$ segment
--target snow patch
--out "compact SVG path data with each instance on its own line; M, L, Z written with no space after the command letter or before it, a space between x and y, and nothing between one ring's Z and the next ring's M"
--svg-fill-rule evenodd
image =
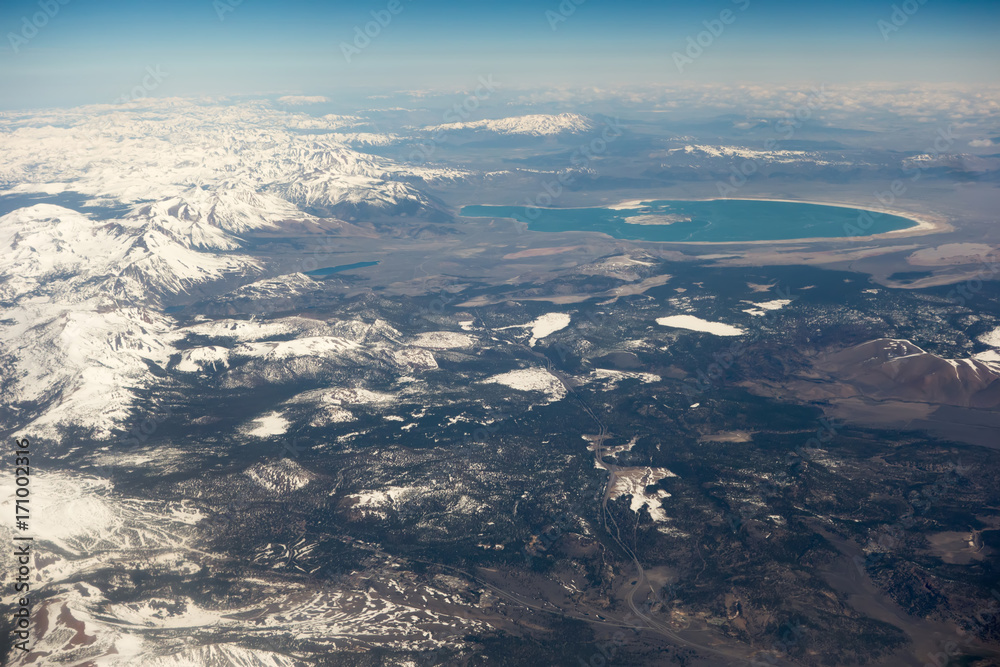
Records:
M744 330L738 327L722 323L707 321L692 315L676 315L656 319L657 324L664 326L708 333L719 336L736 336L744 334Z
M1000 349L1000 327L995 329L980 336L978 340L981 342L994 348Z
M252 423L253 427L248 430L247 434L253 437L264 438L271 436L280 435L286 433L290 423L280 412L272 412L255 419Z
M996 350L987 350L974 355L973 358L981 362L994 363L1000 363L1000 351Z
M561 381L547 370L540 368L528 368L497 375L482 382L487 383L500 384L519 391L536 391L544 393L547 397L549 402L555 402L564 398L567 392Z
M475 341L473 337L468 335L455 332L440 331L438 332L425 332L416 336L412 342L413 346L435 349L459 349L472 347Z
M656 484L663 479L677 476L669 470L664 468L645 467L641 468L616 468L614 485L610 491L612 499L627 496L631 497L630 507L633 512L639 512L644 505L655 522L666 522L669 518L662 507L661 500L671 497L669 493L661 489L657 489L651 493L646 493L646 487Z
M609 391L615 389L621 381L631 379L637 379L642 383L647 384L661 381L661 377L652 373L622 371L598 368L591 373L588 380L595 380L605 382L604 390Z
M228 358L229 349L217 346L208 346L184 351L181 355L181 359L174 368L180 372L193 373L205 372L209 366L213 372L223 368L229 368Z
M529 341L529 346L534 346L537 341L543 339L549 335L565 328L570 324L571 319L570 315L563 313L548 313L541 316L528 325L532 331L531 338Z

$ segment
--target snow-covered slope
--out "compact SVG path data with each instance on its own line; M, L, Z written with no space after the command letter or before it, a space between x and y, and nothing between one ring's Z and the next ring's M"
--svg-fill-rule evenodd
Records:
M0 361L17 371L4 378L6 404L23 411L23 420L9 426L32 424L38 435L53 436L56 426L77 424L105 437L128 417L137 391L153 383L150 365L162 367L172 352L172 319L160 313L160 298L229 277L249 279L262 269L258 260L232 252L241 242L222 226L273 224L264 220L222 212L218 203L229 195L216 200L215 214L174 200L147 205L120 219L99 220L60 206L41 204L19 209L0 218L0 296L5 306L0 328Z
M0 247L5 251L0 259L0 279L7 278L0 287L4 296L22 295L57 278L106 281L105 289L121 297L140 300L185 291L192 285L219 279L230 273L253 274L259 269L259 262L248 257L229 254L206 253L202 250L235 250L240 244L236 237L192 214L181 199L148 206L122 219L100 221L59 206L42 204L20 209L0 218ZM185 219L170 215L168 211L193 217Z
M6 386L4 402L24 414L14 427L29 425L36 436L55 437L58 426L77 425L94 430L97 437L107 437L115 427L125 424L136 401L136 391L155 382L149 366L164 364L171 351L171 324L169 319L150 310L136 307L116 307L111 300L96 297L80 302L55 304L34 298L6 311L0 327L0 356L18 371Z

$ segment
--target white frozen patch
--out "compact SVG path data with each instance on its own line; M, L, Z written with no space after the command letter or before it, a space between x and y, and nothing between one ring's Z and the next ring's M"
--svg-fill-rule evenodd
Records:
M172 508L168 515L173 521L189 525L195 525L207 517L202 512L189 506L183 505Z
M31 528L41 539L50 542L71 553L85 550L101 535L108 535L124 527L122 512L110 495L111 485L107 480L58 474L39 474L33 470L32 481L32 507ZM6 497L12 498L1 505L13 504L14 493L12 487Z
M305 318L293 317L270 321L262 321L254 319L242 320L225 319L201 323L180 330L207 337L232 339L239 342L246 342L257 341L278 336L294 334L298 335L308 331L322 328L323 324L318 321Z
M988 350L976 354L973 358L981 362L996 363L1000 363L1000 351L996 350Z
M676 315L656 319L657 324L664 326L708 333L719 336L737 336L746 333L743 329L727 324L707 321L691 315Z
M528 325L532 331L529 345L533 346L538 341L554 333L567 327L570 323L571 319L570 315L563 313L548 313L541 316Z
M408 370L417 369L429 370L438 368L436 360L433 354L427 350L418 348L405 348L400 350L394 350L392 353L393 360L399 366Z
M17 302L22 305L6 308L0 321L0 349L12 358L16 370L4 395L4 404L53 401L43 414L24 429L40 437L59 438L59 426L71 423L95 429L98 438L110 437L114 428L128 420L136 403L135 391L155 383L149 363L164 367L172 351L171 320L150 310L119 305L111 309L111 300L98 296L90 298L76 293L84 288L74 283L64 288L70 291L62 302L47 296L38 298L26 297ZM9 282L4 283L0 266L0 301ZM4 253L0 244L0 265Z
M978 340L983 343L992 347L1000 349L1000 327L999 327L991 331L980 336Z
M415 337L412 343L414 346L435 349L454 349L467 348L472 346L475 339L469 335L452 332L442 331L440 332L428 332L422 333Z
M375 491L365 490L358 493L348 495L347 498L354 501L354 507L358 508L379 507L393 504L393 497L386 491Z
M397 506L411 500L429 493L432 489L414 486L399 487L390 485L383 490L364 490L346 497L353 502L353 508L365 511L373 511L377 514L384 515L384 508Z
M631 467L629 468L615 468L614 473L614 483L610 490L610 497L615 498L626 496L631 496L630 508L634 512L639 512L643 505L647 508L653 520L659 522L668 522L668 517L660 503L671 495L662 489L658 489L651 493L646 493L646 487L656 484L663 479L677 476L669 470L664 468L644 467ZM604 470L608 467L602 463L597 465Z
M88 476L32 471L32 496L31 529L34 534L37 553L46 564L36 564L40 581L60 581L82 569L93 568L96 559L108 553L140 548L152 554L158 550L183 549L194 540L194 525L202 516L187 503L165 503L160 501L138 500L118 495L108 480ZM14 481L12 476L0 480L0 509L14 515ZM0 537L11 538L12 528L0 528Z
M602 381L605 383L604 390L611 390L615 389L621 381L629 379L637 379L645 384L657 382L661 381L661 377L655 374L639 372L631 372L597 368L591 373L588 379Z
M271 436L284 434L291 423L278 412L272 412L255 419L252 423L252 427L247 432L247 434L254 437L263 438Z
M807 162L818 165L847 165L851 163L843 161L831 161L822 159L822 153L813 152L786 150L759 150L737 146L688 145L682 148L668 149L668 153L682 153L694 156L705 156L713 158L721 158L729 160L736 158L758 162L783 163L796 163Z
M549 371L541 368L529 368L509 372L495 376L483 381L485 383L491 383L500 384L519 391L536 391L543 392L548 398L550 403L560 400L566 396L566 389L556 376L552 375Z
M563 313L547 313L524 325L511 325L499 328L498 330L519 329L531 329L531 335L529 345L534 346L537 341L542 339L555 332L565 328L569 325L571 319L570 315Z
M790 299L777 299L764 302L759 302L744 301L744 303L748 303L759 309L767 311L780 310L792 302Z
M369 390L361 388L335 388L314 390L297 395L288 401L289 405L312 404L317 410L310 422L311 427L322 427L337 423L343 423L356 420L355 414L347 408L353 407L374 408L386 406L397 400L394 395Z
M174 368L180 372L193 373L203 372L209 368L213 371L229 367L228 357L229 349L217 346L208 346L183 351L181 355L181 359Z

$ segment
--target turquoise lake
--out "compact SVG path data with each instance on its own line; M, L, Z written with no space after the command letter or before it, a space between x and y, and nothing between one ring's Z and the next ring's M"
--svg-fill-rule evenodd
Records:
M704 201L659 200L643 202L635 208L617 210L605 208L545 208L514 206L465 206L459 214L469 217L511 218L528 224L529 230L543 232L591 231L603 233L620 239L665 242L739 242L820 238L844 238L882 233L914 227L918 223L905 217L848 207L792 202L729 199Z

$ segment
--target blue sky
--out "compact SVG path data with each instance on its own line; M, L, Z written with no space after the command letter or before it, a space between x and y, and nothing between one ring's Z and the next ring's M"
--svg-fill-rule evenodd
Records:
M481 75L492 74L507 87L589 86L875 81L997 83L1000 63L1000 2L943 0L806 2L755 0L647 3L598 0L463 2L435 0L398 0L401 10L391 15L390 0L344 3L250 0L108 1L92 0L3 0L0 17L0 108L110 102L146 80L149 66L167 74L150 95L248 95L272 93L336 94L343 90L462 89ZM392 17L365 46L345 57L342 44L354 46L355 29L373 21L372 11ZM708 35L704 21L718 29L720 16L730 19L718 35ZM701 33L703 47L686 50Z

